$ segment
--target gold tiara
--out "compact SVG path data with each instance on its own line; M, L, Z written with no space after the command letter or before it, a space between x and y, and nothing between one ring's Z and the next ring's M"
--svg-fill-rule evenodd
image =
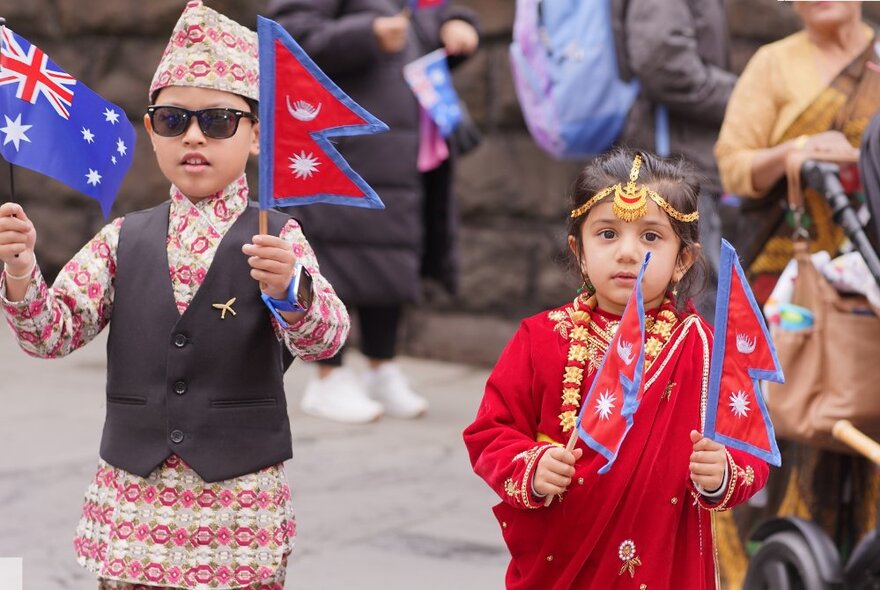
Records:
M612 208L615 215L623 221L630 222L642 218L647 212L647 198L649 197L672 218L682 222L692 222L698 219L700 215L696 211L686 214L679 211L670 204L657 192L644 185L637 185L641 162L641 154L636 153L628 181L624 187L620 182L604 189L596 194L581 206L571 211L570 216L576 218L584 214L602 199L614 192L614 198Z

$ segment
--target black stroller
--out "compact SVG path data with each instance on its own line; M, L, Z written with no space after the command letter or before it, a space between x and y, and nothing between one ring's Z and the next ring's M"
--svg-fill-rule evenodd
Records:
M844 562L836 546L817 523L795 517L774 518L762 523L750 534L750 540L760 545L751 556L744 584L745 590L880 590L880 524L860 539ZM832 207L835 222L841 226L863 257L876 282L880 285L880 261L841 185L838 165L808 160L801 169L802 181L825 196ZM880 118L875 116L865 133L859 161L859 169L873 223L880 237ZM880 466L880 445L842 421L834 427L834 435L848 444Z

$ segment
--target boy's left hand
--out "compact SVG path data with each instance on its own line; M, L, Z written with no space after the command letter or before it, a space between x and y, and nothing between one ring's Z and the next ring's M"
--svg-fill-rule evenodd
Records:
M275 299L286 299L289 285L293 275L294 266L296 261L290 244L279 237L270 235L255 235L252 243L243 245L242 250L248 257L248 263L251 268L251 277L260 282L262 292Z
M690 435L693 446L689 467L691 480L703 488L701 489L711 492L718 490L723 482L727 457L724 446L704 436L696 430L691 430Z

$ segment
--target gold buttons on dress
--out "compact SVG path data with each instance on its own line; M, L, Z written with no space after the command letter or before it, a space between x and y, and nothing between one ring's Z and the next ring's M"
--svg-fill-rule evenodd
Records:
M639 588L641 589L639 590L647 590L647 584L641 584Z
M554 558L553 559L553 555L548 555L546 558L546 559L548 562L552 562Z
M673 497L672 499L671 497L671 502L673 505L677 504L678 500L678 498L677 497Z
M502 522L501 524L503 528L507 528L507 526L508 526L506 522Z
M582 477L578 478L578 483L579 485L583 485L584 483L584 479L585 478Z

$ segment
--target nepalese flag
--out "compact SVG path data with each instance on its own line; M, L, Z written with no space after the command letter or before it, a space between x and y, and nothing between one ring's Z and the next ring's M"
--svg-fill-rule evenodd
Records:
M609 461L597 472L603 474L609 471L633 422L633 417L640 403L644 390L643 378L645 359L644 343L645 339L644 305L642 291L642 278L650 258L650 251L645 258L616 332L612 339L582 407L577 422L578 434L585 444Z
M443 136L448 137L462 121L462 114L457 94L453 85L445 50L440 48L404 66L404 76L417 98L421 106L438 126Z
M762 315L751 291L734 249L726 240L722 240L721 265L716 306L714 347L711 360L707 409L705 419L704 435L720 443L749 453L776 466L782 465L772 423L760 388L759 379L783 383L784 378L774 347Z
M446 4L447 0L408 0L408 5L409 9L413 11L428 8L440 7Z
M259 114L261 123L259 172L259 197L261 210L274 207L326 203L371 208L385 208L377 194L348 164L330 142L329 137L368 134L387 131L387 126L356 103L322 72L287 32L277 22L258 16L259 63L260 69L260 99Z
M99 201L104 216L108 215L120 185L132 161L136 136L134 129L121 108L107 101L58 67L44 52L7 28L2 27L2 46L0 54L0 154L11 163L31 169L51 177Z

